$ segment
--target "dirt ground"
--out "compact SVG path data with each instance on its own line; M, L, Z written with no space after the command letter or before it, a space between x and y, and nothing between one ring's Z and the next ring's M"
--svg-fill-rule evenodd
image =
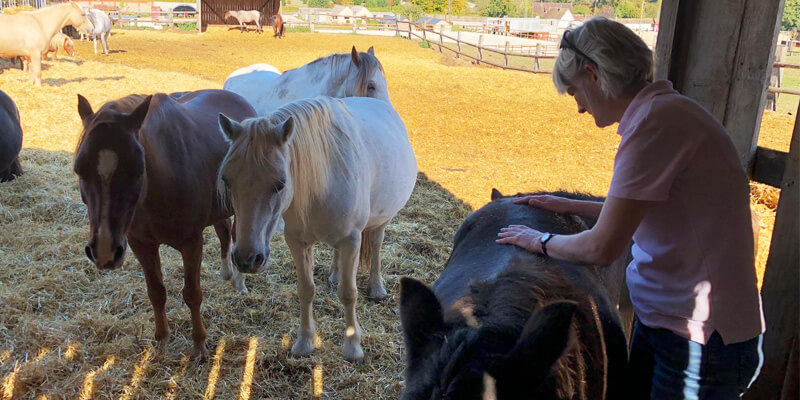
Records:
M204 34L124 30L109 39L112 55L93 55L90 42L77 42L77 58L47 63L41 88L31 87L21 70L0 71L0 87L18 103L26 139L21 159L27 175L0 190L0 304L4 310L0 317L0 398L145 398L274 398L397 399L402 387L403 351L396 306L399 277L409 275L433 283L447 259L453 232L470 210L485 204L493 187L507 193L561 189L605 195L618 139L614 127L596 129L590 116L578 114L572 98L557 95L549 76L467 66L400 38L290 33L286 39L214 29ZM411 202L390 227L384 249L386 279L391 298L379 304L360 299L358 310L365 333L366 362L356 365L341 361L340 345L343 323L338 298L325 281L331 253L324 249L318 252L316 315L321 337L319 350L309 359L293 359L287 355L298 321L293 268L282 238L273 238L273 267L265 274L248 278L251 294L241 296L217 278L219 249L211 230L207 232L203 274L205 319L213 358L201 366L185 362L191 347L189 314L180 297L181 266L177 252L162 250L172 338L165 353L152 349L153 319L140 268L131 256L121 270L102 274L86 261L82 249L88 228L71 166L72 154L80 129L75 96L81 92L96 106L128 94L220 88L225 77L236 68L258 62L270 63L285 71L331 53L349 51L353 44L362 51L373 45L386 71L392 101L408 127L422 175ZM762 273L779 194L775 190L755 183L750 190L762 224L758 269ZM787 151L794 117L768 112L764 115L759 144Z

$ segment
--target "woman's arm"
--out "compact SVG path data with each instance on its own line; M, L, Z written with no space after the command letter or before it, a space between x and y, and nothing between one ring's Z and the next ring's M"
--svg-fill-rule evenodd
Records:
M603 202L596 201L580 200L571 199L558 196L548 195L530 195L514 199L514 203L519 204L527 204L531 206L559 213L573 214L578 216L597 220L601 212L603 206Z
M592 229L574 235L559 235L552 238L547 244L548 256L577 264L607 266L619 257L628 245L634 232L640 223L648 206L648 202L614 197L609 197L603 205L597 223ZM543 233L531 228L519 225L512 225L502 229L496 242L502 244L513 244L536 253L542 253L540 239Z

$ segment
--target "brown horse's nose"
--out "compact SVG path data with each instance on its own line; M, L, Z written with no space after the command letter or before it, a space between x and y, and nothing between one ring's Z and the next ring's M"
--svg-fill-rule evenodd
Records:
M87 257L91 262L96 263L96 258L93 251L91 244L87 244L85 247L85 252Z
M88 259L102 269L113 269L121 264L121 261L124 256L125 252L125 245L117 245L114 249L113 259L104 265L99 265L96 254L97 254L95 246L97 244L88 243L85 247L85 252Z

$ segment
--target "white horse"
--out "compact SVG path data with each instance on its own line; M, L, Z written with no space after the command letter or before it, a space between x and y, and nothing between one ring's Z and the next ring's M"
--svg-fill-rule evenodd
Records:
M256 110L259 116L266 116L281 106L298 99L311 98L317 96L327 96L340 98L349 97L374 97L390 104L387 83L382 65L374 55L374 51L371 46L367 52L358 52L354 46L350 53L335 54L318 59L301 67L287 71L281 75L275 67L268 64L257 64L237 70L226 78L223 89L233 91L246 99Z
M312 353L315 330L312 308L315 286L313 278L313 246L318 241L334 246L334 258L329 281L338 285L339 300L343 303L346 326L342 350L346 359L362 360L361 331L354 307L357 299L356 274L359 262L369 268L369 293L372 298L385 298L386 292L381 275L380 251L386 226L408 200L416 182L417 164L404 123L390 104L375 99L319 97L292 102L264 118L248 119L239 124L220 114L220 128L233 143L221 165L219 188L230 195L236 216L236 242L232 252L232 262L240 272L255 273L265 269L269 258L269 243L281 214L286 223L285 238L296 265L301 315L298 337L291 350L293 355L306 355Z
M97 9L90 9L87 13L87 17L93 25L94 29L87 34L92 38L94 46L94 54L97 54L97 40L100 39L101 43L101 50L103 54L109 54L110 50L108 43L108 39L112 25L110 18L105 12Z

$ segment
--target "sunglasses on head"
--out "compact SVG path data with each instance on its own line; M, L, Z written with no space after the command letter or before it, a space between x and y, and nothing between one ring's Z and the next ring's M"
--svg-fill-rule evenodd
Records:
M568 49L576 53L584 58L596 66L598 66L598 63L594 61L594 60L579 49L570 41L568 37L571 36L571 30L566 30L563 35L560 44L559 49Z

